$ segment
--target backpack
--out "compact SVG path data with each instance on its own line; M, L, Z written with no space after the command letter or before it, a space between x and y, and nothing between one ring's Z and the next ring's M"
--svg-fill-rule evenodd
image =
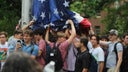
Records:
M123 44L120 42L118 42L116 43L115 43L114 47L114 51L116 55L116 63L118 59L118 55L117 48L116 48L118 43L120 43ZM122 56L122 61L124 61L123 58L123 53ZM124 47L123 48L124 50ZM121 66L120 67L121 69Z
M55 63L55 71L57 71L61 70L63 66L63 62L61 53L58 47L60 46L58 45L57 47L54 43L54 46L50 51L48 58L49 61L47 62L54 61Z
M97 61L92 54L90 54L91 56L91 61L89 69L89 72L97 72L98 68L98 64Z

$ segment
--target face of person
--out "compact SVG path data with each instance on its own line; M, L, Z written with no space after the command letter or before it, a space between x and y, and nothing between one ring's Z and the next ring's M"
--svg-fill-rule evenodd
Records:
M21 33L19 34L18 34L15 36L19 39L23 39L23 34Z
M124 41L125 44L128 45L128 36L125 36Z
M26 42L27 43L32 41L32 37L28 34L24 34L23 36L24 42Z
M91 42L93 46L97 45L98 43L95 36L92 36L91 38Z
M73 40L73 43L76 48L80 48L81 46L80 39L76 39L78 40Z
M64 37L58 37L58 42L62 43L62 42L66 41L66 38Z
M109 40L111 41L116 40L117 36L112 34L109 34Z
M5 35L0 35L0 41L1 43L5 43L7 38L6 37Z

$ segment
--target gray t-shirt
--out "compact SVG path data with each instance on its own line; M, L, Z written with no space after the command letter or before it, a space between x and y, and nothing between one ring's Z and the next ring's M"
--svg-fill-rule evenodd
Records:
M116 63L117 65L116 60L116 54L114 50L114 47L115 43L116 43L118 42L113 43L112 42L108 42L108 55L106 63L106 67L109 68L116 67ZM123 51L123 47L121 43L119 43L116 45L117 51L118 52Z

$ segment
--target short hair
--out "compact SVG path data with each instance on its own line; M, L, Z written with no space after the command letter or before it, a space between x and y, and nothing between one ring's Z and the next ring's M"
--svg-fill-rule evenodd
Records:
M14 52L16 53L12 53L7 59L3 67L1 72L42 72L40 65L33 59L27 54L22 52Z
M89 50L87 44L88 46L88 39L86 38L80 38L80 43L84 43L83 44L87 49L88 50Z
M14 32L14 36L16 34L23 34L23 31L19 29L20 30L15 30Z
M33 31L29 29L28 29L24 31L23 30L23 34L27 34L31 37L33 37Z
M127 34L124 34L123 37L124 39L127 35L128 37L128 32Z
M90 39L92 39L92 37L96 37L96 40L99 45L100 37L97 35L92 35L91 34Z
M33 31L34 35L39 35L42 36L40 35L44 36L45 34L45 30L40 28L35 30L34 29L34 33Z
M5 35L6 38L8 34L6 33L8 32L3 31L1 33L0 31L0 35Z

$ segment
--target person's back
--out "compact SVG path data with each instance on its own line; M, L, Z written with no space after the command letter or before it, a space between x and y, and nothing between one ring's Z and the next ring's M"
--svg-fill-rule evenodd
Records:
M42 72L42 71L38 63L29 56L28 54L24 53L12 53L7 59L1 71L2 72Z

